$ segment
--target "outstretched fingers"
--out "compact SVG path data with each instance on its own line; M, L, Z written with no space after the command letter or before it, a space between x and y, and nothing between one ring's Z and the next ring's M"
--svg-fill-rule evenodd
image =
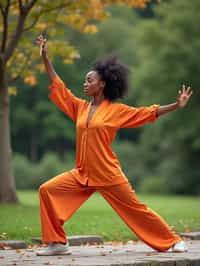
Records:
M182 88L182 89L178 91L179 95L184 94L188 95L186 96L191 96L193 92L194 91L192 91L190 86L186 87L183 83Z
M184 84L182 86L182 92L185 93L186 88Z

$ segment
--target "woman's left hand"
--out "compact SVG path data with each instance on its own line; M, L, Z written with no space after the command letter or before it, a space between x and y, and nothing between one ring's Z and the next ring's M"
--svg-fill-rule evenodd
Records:
M187 87L186 89L185 85L183 85L181 90L179 90L177 99L178 107L182 108L186 106L187 103L192 95L193 92L190 87Z

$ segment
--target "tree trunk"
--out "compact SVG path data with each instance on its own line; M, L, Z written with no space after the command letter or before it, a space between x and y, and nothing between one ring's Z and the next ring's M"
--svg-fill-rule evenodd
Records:
M18 199L16 194L15 181L14 177L12 173L11 162L11 149L10 136L9 113L9 102L8 87L6 78L5 69L0 64L0 71L1 75L0 80L0 203L5 202L13 203L17 203Z

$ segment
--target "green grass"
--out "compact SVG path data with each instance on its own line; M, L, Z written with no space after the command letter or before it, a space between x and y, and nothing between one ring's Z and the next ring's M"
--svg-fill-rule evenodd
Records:
M69 221L65 223L65 230L68 235L89 234L96 234L103 235L106 240L120 240L125 241L136 238L135 236L107 203L99 194L95 194L87 201L81 207L72 217ZM12 205L4 204L0 205L0 239L23 239L30 243L31 237L40 236L39 202L37 192L33 191L19 191L18 194L21 204L17 205ZM186 230L192 230L190 231L200 230L200 197L161 196L159 195L139 195L139 199L161 215L177 232L182 232Z

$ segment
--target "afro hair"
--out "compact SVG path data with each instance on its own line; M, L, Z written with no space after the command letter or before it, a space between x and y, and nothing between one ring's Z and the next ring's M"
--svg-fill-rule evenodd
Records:
M127 94L128 90L128 82L129 70L127 66L123 64L121 64L115 56L111 56L96 62L93 67L92 69L97 72L100 76L101 80L105 81L104 96L105 98L111 101L118 100L116 99L122 98Z

